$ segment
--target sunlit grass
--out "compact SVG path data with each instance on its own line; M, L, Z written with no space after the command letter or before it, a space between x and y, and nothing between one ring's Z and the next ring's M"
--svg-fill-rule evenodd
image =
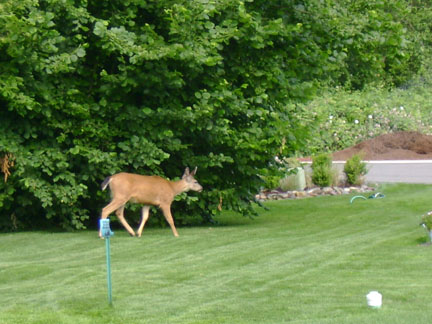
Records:
M268 211L259 210L260 216L253 220L225 213L219 220L220 226L185 228L179 228L180 238L174 238L169 229L146 229L141 238L130 238L125 231L117 230L111 241L111 253L114 307L108 307L106 281L105 244L94 232L58 233L53 234L40 232L0 235L0 323L285 323L429 323L432 312L430 305L430 270L432 266L432 247L420 246L427 239L424 230L418 226L422 214L431 209L432 187L419 185L391 185L379 189L387 196L383 199L357 200L351 205L348 196L315 198L267 203ZM365 295L371 290L379 290L383 295L383 307L378 310L367 308Z

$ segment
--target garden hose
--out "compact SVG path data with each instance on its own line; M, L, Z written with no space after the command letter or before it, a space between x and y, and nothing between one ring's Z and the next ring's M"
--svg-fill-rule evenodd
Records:
M383 194L378 192L376 193L375 193L369 196L368 199L374 199L383 198L386 196ZM362 199L367 200L367 198L361 195L357 195L357 196L352 197L350 201L351 205L353 203L355 199L361 198Z
M357 196L355 196L351 198L350 203L352 204L354 200L358 198L361 198L365 200L367 199L363 196L359 195Z

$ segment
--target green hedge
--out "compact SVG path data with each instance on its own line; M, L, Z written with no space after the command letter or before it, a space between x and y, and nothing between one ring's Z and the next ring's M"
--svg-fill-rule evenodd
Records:
M113 0L109 1L79 0L5 0L0 6L0 157L10 156L14 163L7 181L0 183L0 229L58 226L69 229L94 225L108 197L99 191L99 183L108 175L121 171L161 175L172 179L180 176L185 166L199 166L197 177L205 189L198 199L194 195L176 202L175 217L178 223L188 223L197 219L209 220L218 213L220 206L246 214L252 213L251 202L261 184L258 175L278 153L288 154L301 148L308 129L303 127L295 103L309 99L321 83L344 83L360 87L381 75L385 82L400 82L400 73L409 63L408 41L401 23L392 19L406 9L401 0L388 4L384 1L339 2L311 0L302 4L292 1L169 1Z

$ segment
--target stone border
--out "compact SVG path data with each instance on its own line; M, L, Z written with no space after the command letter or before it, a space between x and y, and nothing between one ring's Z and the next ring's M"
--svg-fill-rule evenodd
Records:
M275 190L263 191L254 197L259 201L276 200L291 199L296 199L312 197L323 196L327 196L346 195L356 193L364 193L371 192L375 191L375 188L365 185L355 187L326 187L322 188L318 187L302 190L304 191L289 191Z

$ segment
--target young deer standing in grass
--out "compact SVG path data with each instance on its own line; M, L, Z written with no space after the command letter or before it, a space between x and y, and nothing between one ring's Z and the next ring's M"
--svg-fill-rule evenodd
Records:
M181 193L191 190L200 192L203 188L194 177L198 168L195 168L191 173L187 167L180 181L170 181L158 176L148 176L126 173L118 173L105 179L101 186L104 191L109 184L112 196L112 200L107 206L102 209L101 219L107 218L111 213L115 211L118 218L122 224L131 235L135 237L135 233L124 218L124 206L129 201L136 203L144 204L142 211L142 218L137 233L138 237L141 237L142 232L149 215L150 205L156 206L160 208L172 230L173 234L177 237L178 233L175 227L171 212L171 205L175 196ZM101 237L101 230L98 235Z

